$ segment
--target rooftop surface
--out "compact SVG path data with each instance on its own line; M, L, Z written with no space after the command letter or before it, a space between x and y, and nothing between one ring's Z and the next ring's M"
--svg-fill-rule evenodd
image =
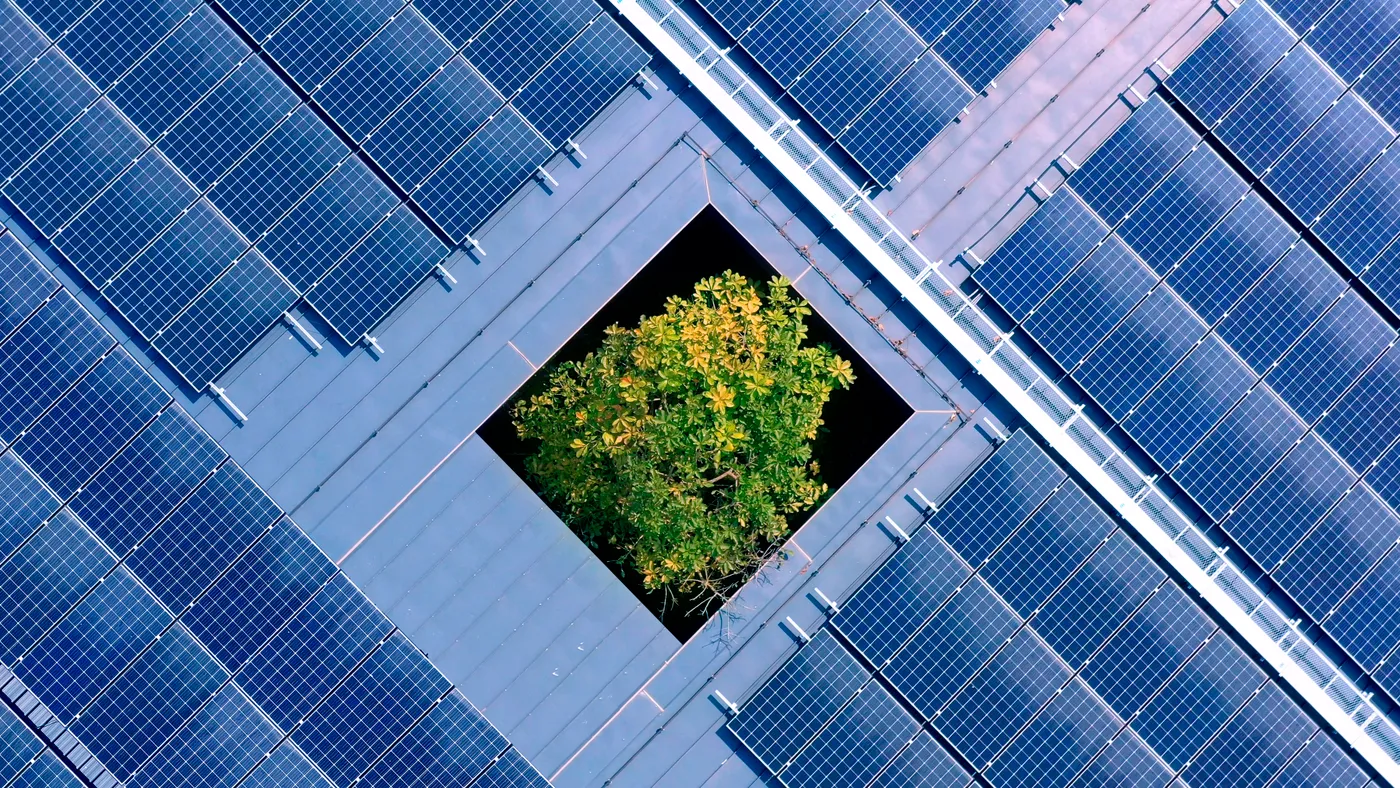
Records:
M1389 290L1400 187L1388 180L1400 19L1387 3L1085 3L589 2L30 2L3 0L0 104L19 132L5 142L0 260L0 514L4 518L0 626L0 781L7 785L1158 785L1362 785L1395 781L1400 741L1391 722L1395 540L1387 454L1400 414L1380 398L1397 322ZM911 415L721 612L680 643L477 434L479 427L701 213L731 226L908 407ZM1231 332L1273 276L1309 291L1317 308L1269 306L1271 339ZM1231 398L1183 388L1169 408L1150 405L1210 352L1249 375L1196 374L1197 388L1242 380ZM1322 177L1290 180L1288 164L1313 149L1350 158L1306 165ZM1254 286L1235 259L1278 234ZM1073 284L1117 248L1120 269ZM1201 263L1214 237L1233 258ZM1312 275L1287 267L1306 250Z

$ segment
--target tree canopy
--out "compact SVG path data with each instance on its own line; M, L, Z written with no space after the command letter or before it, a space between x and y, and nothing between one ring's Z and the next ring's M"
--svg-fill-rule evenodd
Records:
M812 507L827 493L810 447L823 423L821 413L832 391L855 381L851 365L826 346L808 344L806 320L812 310L780 276L761 287L733 272L699 281L691 298L670 297L662 314L643 318L637 328L608 327L601 346L581 360L562 363L550 370L542 390L516 403L511 415L520 438L539 440L539 449L525 460L527 469L566 521L593 547L605 544L618 548L648 590L660 589L698 601L705 608L723 599L756 570L789 532L788 516Z

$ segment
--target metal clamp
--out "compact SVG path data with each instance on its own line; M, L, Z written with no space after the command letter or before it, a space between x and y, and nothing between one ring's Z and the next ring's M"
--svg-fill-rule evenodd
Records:
M211 381L207 386L208 391L235 417L240 424L246 423L248 418L227 395L226 389L220 387Z

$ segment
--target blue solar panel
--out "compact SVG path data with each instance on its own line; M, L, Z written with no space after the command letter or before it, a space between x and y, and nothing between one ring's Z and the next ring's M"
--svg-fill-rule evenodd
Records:
M397 633L384 643L293 732L292 737L334 781L345 784L356 778L408 730L410 726L450 689L450 684L402 634Z
M839 139L840 143L879 184L889 184L963 109L974 96L966 86L937 55L929 53L921 57L861 114Z
M1119 229L1119 235L1162 276L1243 197L1248 188L1244 182L1215 151L1207 147L1200 147L1187 157L1149 194Z
M1392 127L1400 126L1400 48L1392 46L1367 72L1356 84L1354 90L1378 113L1389 121Z
M147 137L153 139L165 131L204 94L210 90L248 54L249 50L209 6L200 5L191 18L164 40L109 92L108 96Z
M779 0L775 7L767 13L741 41L742 45L768 73L783 86L789 85L858 18L868 5L840 0Z
M993 653L1016 631L1021 622L980 577L974 577L967 587L953 597L894 659L883 672L925 717L932 718Z
M1324 732L1313 737L1297 756L1283 769L1270 785L1274 788L1306 788L1310 786L1334 786L1338 788L1359 788L1369 782L1367 776Z
M8 178L97 98L98 92L58 49L51 49L39 56L38 60L13 83L0 92L0 116L8 132L0 137L0 178Z
M5 85L26 69L48 46L47 37L29 22L18 8L10 2L0 4L0 85Z
M295 95L260 58L252 58L243 63L214 89L159 142L159 146L198 189L206 189L300 103Z
M1336 0L1271 0L1270 6L1289 26L1293 30L1302 35L1312 28L1321 17L1334 5Z
M1024 433L1017 433L982 465L940 508L929 525L943 536L965 561L974 566L983 562L992 552L1065 478L1064 472Z
M1249 393L1216 427L1173 473L1173 477L1216 520L1222 518L1267 471L1306 432L1306 427L1267 385L1260 385Z
M6 194L35 226L46 235L51 236L71 219L146 148L146 141L119 113L108 100L103 99L97 102L25 167L5 189Z
M775 772L790 761L806 743L868 679L868 674L831 635L823 630L804 646L742 707L740 714L729 723L729 728L759 759L769 770Z
M347 60L379 30L403 4L401 0L310 0L282 27L271 36L265 47L303 88L310 92L326 81L337 68Z
M970 778L953 757L926 733L920 733L908 747L901 751L882 773L870 784L870 788L905 788L912 785L921 788L962 788L970 783Z
M456 48L462 46L482 28L509 0L497 0L477 2L463 2L459 0L415 0L414 5Z
M1109 534L1115 528L1112 522L1077 485L1066 485L1059 490L1021 526L980 572L980 576L1022 617L1030 617Z
M1284 220L1256 194L1252 192L1214 228L1168 277L1167 281L1207 323L1213 324L1221 319L1235 302L1285 253L1297 237Z
M1284 694L1274 683L1266 685L1197 757L1183 775L1194 786L1201 788L1222 788L1245 785L1264 785L1296 753L1316 727Z
M947 33L948 29L972 7L976 0L891 0L890 5L927 41L932 41Z
M974 90L983 90L1047 27L1067 8L1062 0L980 0L948 30L947 34L934 43L934 48Z
M354 343L383 318L446 256L448 250L407 207L401 207L376 229L318 283L308 296L308 301L347 342Z
M1171 767L1180 768L1253 693L1265 680L1264 674L1226 636L1216 636L1186 664L1132 722L1132 727Z
M1068 184L1109 224L1116 224L1180 161L1186 156L1199 139L1183 119L1160 99L1152 98L1137 108L1125 123L1096 150L1070 178Z
M126 565L172 610L183 610L244 550L270 527L281 514L275 504L233 463L226 463L170 515L162 525L136 548Z
M551 145L560 146L595 114L649 62L650 57L611 17L605 15L595 18L588 28L541 71L511 103Z
M504 101L499 94L462 58L454 58L366 141L365 149L404 190L411 190L420 184L473 134Z
M1353 271L1361 271L1400 231L1400 153L1393 147L1380 156L1342 195L1323 215L1317 225L1317 233Z
M227 679L227 675L182 627L177 624L140 657L91 705L71 728L119 780L125 780L210 698Z
M1316 29L1309 34L1308 41L1337 72L1347 82L1354 80L1400 35L1400 9L1387 0L1342 0L1322 18Z
M126 267L104 290L104 294L137 331L147 338L156 337L170 321L239 257L248 244L211 203L202 198Z
M169 397L124 350L117 349L89 372L44 415L16 445L15 449L39 478L60 498L68 498L169 402Z
M1218 333L1244 361L1260 374L1269 370L1324 312L1347 286L1310 246L1301 243L1281 259L1275 268L1250 290L1219 326Z
M1400 243L1392 243L1390 247L1368 266L1360 277L1392 312L1400 312Z
M551 148L513 108L507 107L476 134L427 180L413 198L451 237L460 241L473 231L523 182L550 156Z
M1030 316L1024 324L1028 332L1065 368L1073 368L1149 291L1159 280L1117 236L1111 236L1066 278Z
M1121 717L1129 718L1141 708L1149 699L1216 629L1213 623L1185 594L1177 585L1169 583L1161 588L1124 623L1082 670L1081 676Z
M1212 334L1180 364L1122 425L1124 430L1138 442L1163 468L1172 469L1247 390L1256 381L1256 375L1246 367Z
M316 94L316 100L354 140L362 139L386 118L421 85L434 75L452 56L454 50L412 6L408 6L328 80Z
M1393 349L1383 355L1371 369L1363 376L1318 425L1317 432L1355 469L1365 469L1382 456L1385 450L1400 433L1400 420L1376 418L1376 414L1391 414L1400 412L1400 354Z
M269 758L262 762L242 784L242 788L331 788L331 784L290 741L286 741L275 750Z
M472 788L550 788L548 781L541 776L518 751L512 748L496 761L478 781L472 784Z
M231 788L281 740L282 735L234 685L228 685L194 716L188 725L176 734L127 784L135 788L143 788L178 784L190 788Z
M309 107L303 106L271 133L208 194L209 198L248 239L256 240L342 160L349 155L349 151L330 129L320 121Z
M169 326L155 342L155 348L195 387L202 389L219 374L274 323L296 301L296 294L259 254L253 251L218 280Z
M1153 290L1103 341L1072 375L1113 417L1121 419L1209 330L1167 285L1160 285Z
M924 51L925 45L887 5L877 4L868 11L793 84L791 93L831 135L839 134Z
M1014 734L1033 717L1042 704L1050 700L1071 676L1071 671L1029 630L1022 630L961 690L934 724L969 761L976 765L986 765Z
M0 337L7 336L35 311L44 301L46 297L55 293L59 284L24 247L22 243L11 233L0 234Z
M297 290L305 292L395 207L398 201L389 188L373 174L359 158L353 156L340 164L335 171L289 213L258 245L258 249Z
M1333 306L1303 337L1268 378L1270 384L1308 423L1316 420L1363 372L1395 339L1396 333L1375 310L1353 292L1348 292L1346 297Z
M0 454L0 562L21 545L61 504L24 465L13 453Z
M334 565L296 525L284 519L264 538L253 545L182 619L192 633L199 637L230 671L236 671L286 622L314 595L335 571Z
M196 199L196 192L158 151L151 150L120 177L52 240L90 282L101 289L134 256Z
M112 568L116 561L78 521L65 511L54 518L0 567L0 659L9 664L26 651Z
M1364 579L1340 606L1337 612L1322 625L1365 670L1372 672L1400 640L1400 561L1400 552L1392 550Z
M1069 785L1073 778L1097 753L1122 726L1122 721L1079 680L1072 680L1017 737L987 771L987 776L997 785L1018 786Z
M0 710L0 780L9 781L44 750L44 745L15 714L7 708Z
M464 48L463 54L503 96L511 96L521 88L599 12L597 5L589 0L516 0Z
M1056 284L1108 234L1108 230L1093 212L1069 189L1060 189L1031 215L975 272L975 279L1013 319L1019 321L1054 288Z
M1296 41L1296 36L1264 3L1256 1L1243 4L1177 68L1167 83L1171 90L1199 117L1212 127L1226 114Z
M305 0L222 0L220 5L227 9L236 22L253 38L258 41L264 41L269 34L293 14L303 4Z
M1339 604L1344 596L1381 557L1400 535L1400 521L1365 484L1352 490L1295 549L1273 574L1278 583L1315 619L1323 619Z
M1314 434L1309 434L1238 507L1236 513L1224 520L1223 528L1242 545L1253 559L1267 569L1274 567L1356 480L1355 474Z
M1393 138L1393 133L1354 93L1347 93L1274 165L1264 182L1306 223L1311 224L1367 166Z
M869 661L878 666L885 664L895 652L942 603L959 583L967 577L969 570L936 534L926 528L919 528L908 545L896 552L844 606L832 623Z
M61 47L100 89L107 88L199 5L199 0L106 0L100 3L61 40Z
M119 568L84 599L20 661L15 664L16 673L56 716L67 723L89 703L146 647L172 622L171 617L147 591L123 568Z
M335 686L391 631L392 626L342 575L338 575L253 658L238 676L237 683L282 727L291 728Z
M373 788L451 788L467 785L495 758L504 752L510 743L459 693L453 692L437 705L364 776L360 783Z
M1291 50L1241 101L1216 130L1218 135L1254 173L1262 175L1286 148L1297 139L1341 96L1345 87L1304 43Z
M1159 568L1121 531L1109 539L1049 602L1034 622L1035 630L1072 666L1081 666L1166 578Z
M783 784L791 787L864 785L894 757L919 731L919 726L889 693L877 682L871 682L861 689L853 698L782 773Z
M75 382L113 345L113 341L92 316L66 291L56 295L0 346L0 441L11 442L23 431L70 386Z
M1171 781L1172 773L1155 753L1130 729L1118 735L1073 784L1077 788L1160 788Z
M65 766L52 751L46 751L11 784L11 788L84 788L84 783Z
M752 25L774 4L775 0L705 0L703 7L732 37L738 38Z

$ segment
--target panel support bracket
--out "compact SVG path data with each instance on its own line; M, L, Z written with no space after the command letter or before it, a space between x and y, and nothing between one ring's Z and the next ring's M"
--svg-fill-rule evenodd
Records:
M810 642L811 638L790 616L786 616L784 622L784 626L790 633L800 644L804 645Z
M318 354L322 348L322 345L298 319L289 311L283 313L281 317L284 323L298 335L307 346L311 349L314 354Z
M375 337L367 333L362 338L362 342L378 357L382 358L386 352Z
M450 273L443 263L439 262L434 266L433 273L440 279L444 281L451 286L455 286L458 282L456 278Z
M248 417L231 399L227 394L226 389L220 387L211 381L206 388L220 403L241 425L248 421Z

